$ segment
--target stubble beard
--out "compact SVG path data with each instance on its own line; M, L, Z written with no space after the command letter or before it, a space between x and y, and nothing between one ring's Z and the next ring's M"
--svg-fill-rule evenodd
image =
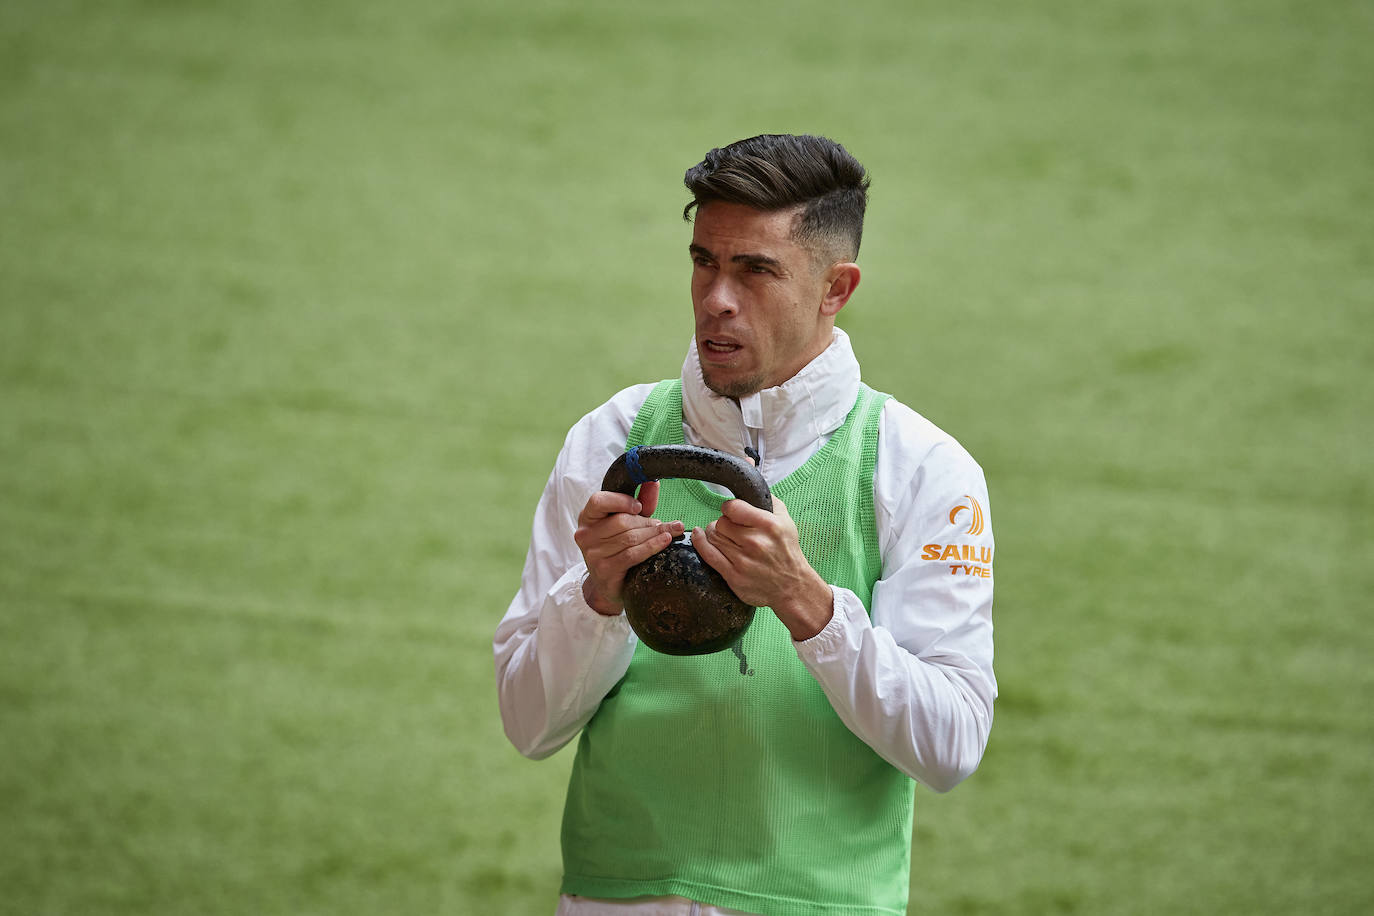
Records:
M764 378L760 375L752 376L730 382L723 382L713 379L711 373L699 358L699 364L704 382L707 388L718 395L738 400L762 390L764 386Z

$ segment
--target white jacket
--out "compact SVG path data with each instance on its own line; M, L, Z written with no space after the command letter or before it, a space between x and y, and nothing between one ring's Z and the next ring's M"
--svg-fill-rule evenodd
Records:
M871 615L852 591L834 586L834 618L819 635L793 645L846 726L892 765L937 791L949 790L976 768L987 742L997 690L992 665L993 538L982 469L956 441L894 398L882 410L874 486L882 575L873 589ZM628 668L637 641L624 616L607 617L588 608L581 591L586 569L573 537L580 511L624 446L632 422L653 385L644 383L621 391L570 429L537 508L521 586L495 633L494 649L500 709L507 735L522 755L545 758L575 737ZM788 382L738 401L713 394L703 383L694 343L682 367L685 441L741 455L746 444L760 452L764 479L778 482L819 450L844 420L857 395L859 368L846 334L836 328L831 346Z

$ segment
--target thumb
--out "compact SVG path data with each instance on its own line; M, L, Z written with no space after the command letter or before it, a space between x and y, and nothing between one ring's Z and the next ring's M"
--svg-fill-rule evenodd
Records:
M659 496L659 481L649 481L641 485L637 497L641 505L640 515L646 517L652 516L656 508Z

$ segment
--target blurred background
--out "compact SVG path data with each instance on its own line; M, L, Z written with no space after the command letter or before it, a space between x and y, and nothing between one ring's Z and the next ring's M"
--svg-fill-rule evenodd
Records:
M842 316L871 385L893 393L959 438L986 468L997 540L998 714L982 769L951 794L917 793L912 914L1354 914L1374 911L1374 665L1371 447L1374 443L1374 7L1360 2L1113 0L1025 4L629 2L222 2L10 0L0 6L0 912L19 914L551 913L560 873L557 834L571 751L531 763L507 745L496 709L490 637L517 586L534 505L568 426L622 386L676 374L691 331L682 173L710 148L761 132L817 132L842 141L874 176L860 292Z

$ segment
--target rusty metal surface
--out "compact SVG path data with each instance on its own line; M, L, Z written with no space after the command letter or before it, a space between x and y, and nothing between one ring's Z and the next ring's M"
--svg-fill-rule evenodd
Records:
M622 596L628 620L641 641L653 649L671 655L696 655L721 651L736 643L751 623L756 609L735 596L718 572L705 563L690 542L679 538L663 551L628 571ZM750 462L727 453L689 446L647 446L637 449L638 468L647 479L680 478L695 479L726 486L736 497L771 512L772 501L766 481ZM623 454L610 465L603 481L603 489L633 495L637 486Z
M670 478L694 479L725 486L736 497L768 511L772 510L772 499L767 483L757 469L745 459L721 451L684 445L642 446L637 451L639 465L645 477L651 480ZM603 479L602 489L633 495L637 485L628 468L625 454L612 461Z

